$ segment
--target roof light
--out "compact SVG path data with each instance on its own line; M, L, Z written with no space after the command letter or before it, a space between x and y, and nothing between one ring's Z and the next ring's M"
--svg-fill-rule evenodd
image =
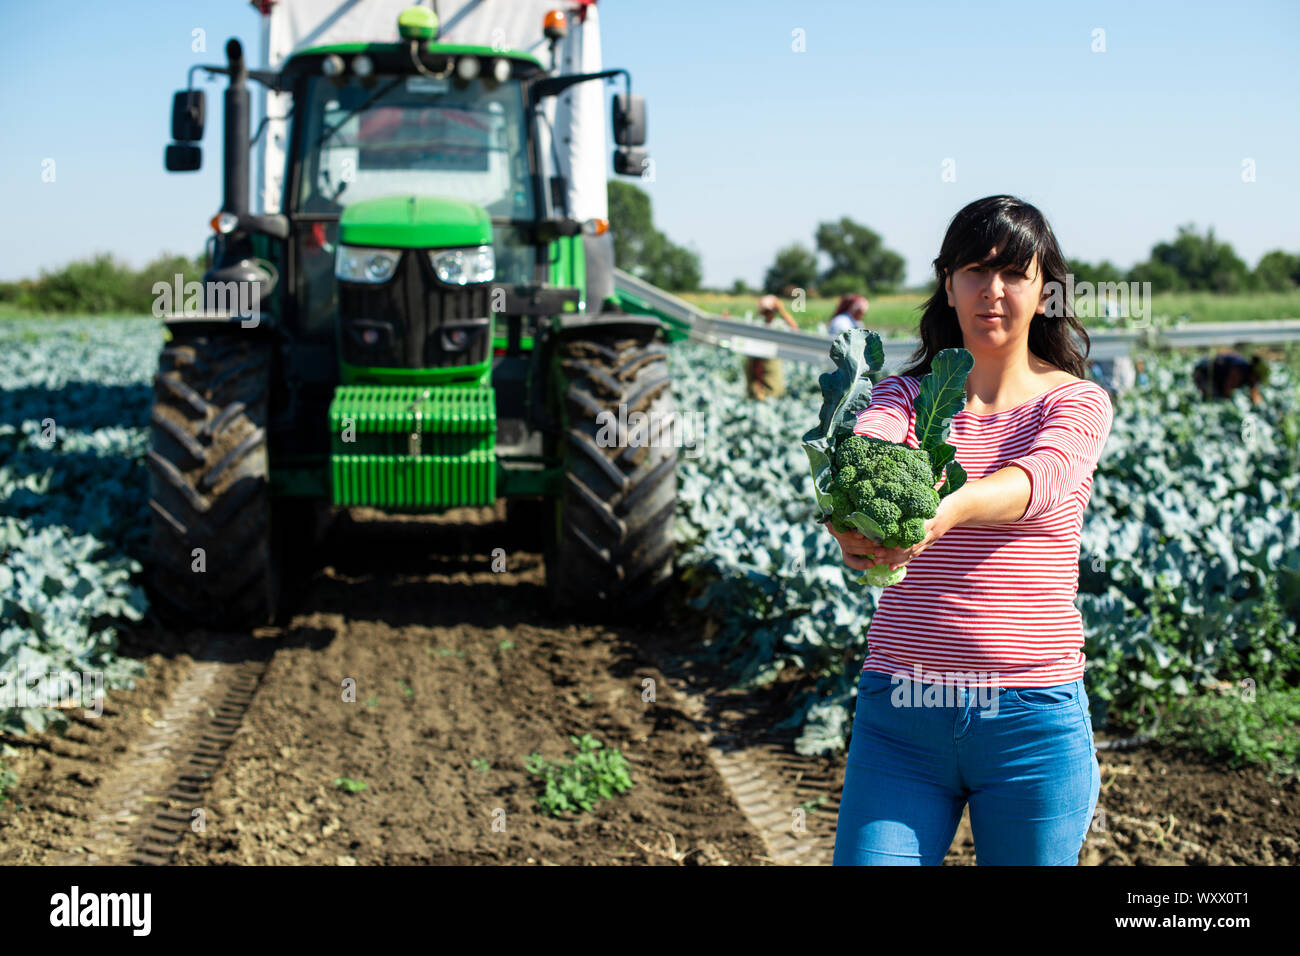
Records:
M364 53L353 58L352 63L352 69L355 75L361 78L366 78L372 75L374 70L373 61Z
M321 68L322 72L325 76L333 78L342 74L344 70L345 66L343 59L336 54L330 54L322 60Z
M436 38L439 22L437 15L431 10L425 7L413 6L403 11L398 17L398 28L400 37L407 40L432 40Z
M552 9L545 14L544 21L544 33L547 38L553 40L561 39L567 35L567 19L562 9Z
M461 56L456 63L456 72L459 78L465 81L470 81L477 77L480 71L480 67L478 59L472 56Z
M493 63L492 68L494 79L499 83L504 83L510 78L511 70L510 62L506 59L502 58L496 58Z

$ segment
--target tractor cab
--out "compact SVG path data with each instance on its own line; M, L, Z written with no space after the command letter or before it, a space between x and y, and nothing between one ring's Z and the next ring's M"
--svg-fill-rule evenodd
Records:
M294 90L295 116L292 124L284 206L289 215L312 226L300 231L296 252L307 287L299 324L304 336L328 341L337 328L344 381L375 380L366 368L480 368L490 353L494 334L508 338L503 294L497 294L501 328L495 328L488 288L544 287L549 281L549 247L539 240L539 221L546 215L526 99L525 78L542 75L540 65L522 58L493 55L490 49L431 56L421 73L401 46L368 45L353 49L310 51L292 58L284 72ZM406 299L415 294L426 307L414 310Z

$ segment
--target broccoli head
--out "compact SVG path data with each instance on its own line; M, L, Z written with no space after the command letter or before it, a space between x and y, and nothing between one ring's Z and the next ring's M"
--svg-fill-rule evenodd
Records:
M865 436L851 435L840 441L836 449L834 464L837 472L847 466L858 468L865 466L872 456L869 450L868 440Z
M853 435L842 440L836 449L833 462L834 483L832 489L833 523L837 530L854 526L847 520L849 513L858 512L870 519L881 531L880 544L890 548L904 548L923 540L925 533L925 521L935 516L939 503L929 454L925 451L865 436Z
M851 526L844 523L844 518L855 509L845 490L835 486L831 491L832 509L833 507L832 523L836 531L842 533L849 530L853 530Z

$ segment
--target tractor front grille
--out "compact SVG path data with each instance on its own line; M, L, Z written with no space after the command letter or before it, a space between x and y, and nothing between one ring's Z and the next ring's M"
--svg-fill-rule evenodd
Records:
M393 278L377 285L339 281L339 316L342 359L349 365L384 368L448 368L483 364L489 358L492 334L489 285L461 289L448 287L438 281L425 250L404 250Z

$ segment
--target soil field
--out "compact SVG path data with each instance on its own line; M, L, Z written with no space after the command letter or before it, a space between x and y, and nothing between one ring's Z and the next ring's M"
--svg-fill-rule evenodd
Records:
M360 512L340 517L319 551L320 567L298 583L294 613L284 626L247 635L171 633L151 622L127 634L124 650L145 660L150 672L131 692L109 692L102 718L76 718L68 733L7 740L19 750L5 762L19 777L0 810L0 864L129 863L150 845L157 861L181 864L310 864L769 865L789 859L774 838L801 804L808 823L792 839L802 862L828 862L845 756L798 758L789 739L769 732L778 702L798 686L782 680L754 695L725 691L718 675L692 656L705 637L695 612L671 609L660 625L601 625L556 618L546 611L542 559L504 523L504 511L481 510L431 518L403 518ZM1157 746L1100 754L1104 781L1097 818L1079 860L1088 865L1295 864L1300 861L1300 789L1294 779L1278 785L1258 770L1227 770L1203 758ZM625 754L635 786L585 813L549 817L536 804L541 785L524 764L534 751L552 760L573 754L572 737L588 733ZM945 864L975 863L968 821L964 817ZM505 552L505 570L492 570L495 548ZM249 688L232 697L231 681Z

